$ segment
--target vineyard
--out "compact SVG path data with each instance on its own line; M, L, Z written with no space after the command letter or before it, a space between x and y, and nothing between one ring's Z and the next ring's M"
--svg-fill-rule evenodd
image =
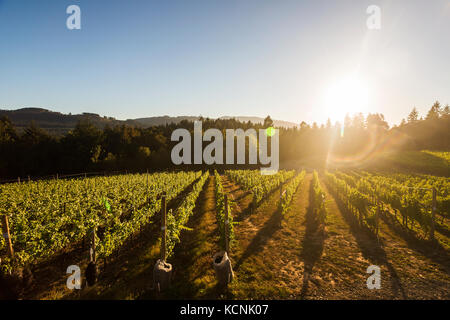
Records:
M12 236L14 240L15 262L22 267L28 264L32 264L46 258L68 246L84 240L91 230L97 229L97 252L100 258L106 258L122 244L124 240L137 231L160 209L161 204L158 197L163 191L167 192L167 200L173 199L191 183L201 176L201 172L187 172L189 173L140 175L111 177L103 177L81 180L62 180L46 182L33 182L1 186L0 193L2 208L1 214L9 217L9 224ZM12 266L10 259L4 258L2 264L2 271L9 272ZM187 196L185 206L180 206L180 210L187 210L183 208L191 201ZM5 248L6 242L3 238L0 248ZM176 235L176 227L172 228Z
M358 215L360 221L373 230L377 229L378 214L388 215L400 224L414 232L420 237L440 241L445 247L449 248L448 235L449 226L445 223L450 209L449 179L429 176L410 176L399 174L387 176L383 175L376 175L364 172L360 174L354 172L349 174L338 172L334 174L327 173L327 180L338 195L346 202L350 209ZM434 229L441 231L435 234Z
M0 212L3 235L0 240L1 275L6 279L16 275L16 290L23 298L64 299L108 296L114 291L114 297L151 298L333 298L346 294L351 298L409 297L397 290L400 283L408 288L410 296L448 298L449 274L450 225L449 220L450 182L448 178L425 175L389 174L361 171L281 171L274 175L261 175L260 170L228 170L223 173L207 171L141 174L19 182L0 185ZM70 265L86 266L89 261L99 267L95 284L87 282L92 290L71 291L66 286L66 268ZM55 269L52 291L33 276L34 283L24 284L24 273L38 274L45 264L63 255L69 255L70 264L65 260ZM364 291L365 269L371 264L380 265L389 277L383 292ZM212 256L225 250L228 254L235 277L223 286L216 286L220 278L219 270L213 269ZM157 259L172 267L167 284L152 284L156 274L153 268ZM117 275L125 263L131 271L119 288ZM405 267L402 274L399 269L408 259L416 264L418 274L411 274L413 267Z

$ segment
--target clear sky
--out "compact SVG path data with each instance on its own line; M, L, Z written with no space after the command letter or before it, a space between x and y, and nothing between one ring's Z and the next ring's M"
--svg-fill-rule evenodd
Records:
M0 109L41 107L66 113L92 112L123 119L164 115L200 115L212 117L227 115L271 116L276 119L324 123L329 115L337 121L347 110L343 103L333 103L337 98L332 89L344 79L354 78L357 83L346 87L346 91L365 90L369 101L363 112L382 112L390 123L398 123L415 105L423 116L436 99L445 105L450 102L450 0L417 1L413 0L380 1L280 0L125 0L0 0ZM81 7L82 30L67 30L66 25L66 8L73 3ZM381 30L369 30L366 25L368 5L378 5L381 9Z

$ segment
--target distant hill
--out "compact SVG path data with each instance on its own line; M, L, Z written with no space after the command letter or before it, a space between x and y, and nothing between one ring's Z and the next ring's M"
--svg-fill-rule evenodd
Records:
M229 119L233 118L237 120L242 122L246 122L251 121L251 122L256 124L256 123L260 124L264 123L264 118L258 117L241 116L235 117L225 116L220 118L221 119ZM276 127L292 128L298 126L298 124L291 122L280 120L273 120L275 128Z
M156 116L158 117L153 117L141 118L130 120L132 119L128 120L135 121L145 127L156 126L170 124L174 123L177 124L184 120L190 121L194 121L198 119L200 117L190 116L179 116L175 117L165 116Z
M122 121L107 117L101 117L100 115L91 113L85 113L76 115L64 114L40 108L22 108L24 109L12 110L0 110L0 117L7 116L20 131L29 126L31 122L34 122L37 126L46 130L50 133L59 135L64 134L73 129L80 120L85 119L89 119L94 124L100 128L102 128L107 125L117 125L127 123L133 125L137 125L139 124L132 121Z
M190 121L194 121L199 119L199 117L189 116L179 116L175 117L165 116L155 117L141 118L130 120L128 121L135 121L146 127L151 126L163 125L172 123L176 124L184 120ZM249 121L255 124L260 124L264 123L264 118L259 117L241 116L223 116L218 119L235 119L241 122L247 122ZM286 121L278 120L274 120L274 126L279 127L291 128L299 125L295 123Z
M29 126L32 121L38 126L46 130L51 134L62 135L73 129L80 120L84 119L88 119L97 127L102 128L108 125L112 126L125 124L134 126L143 127L157 126L174 123L176 124L184 120L193 121L198 120L200 117L192 116L179 116L175 117L167 116L162 116L122 120L118 120L114 118L91 113L76 114L76 115L60 113L41 108L24 108L16 110L0 110L0 117L7 116L20 131ZM263 123L265 118L255 117L236 117L224 116L219 119L227 119L234 118L239 121L244 122L250 121L253 123ZM274 125L278 127L285 127L290 128L296 126L295 123L284 121L274 120Z

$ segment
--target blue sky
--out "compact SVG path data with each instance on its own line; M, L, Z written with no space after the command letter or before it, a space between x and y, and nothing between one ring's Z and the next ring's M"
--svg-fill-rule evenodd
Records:
M200 115L214 117L229 115L271 116L277 119L323 123L329 115L336 121L346 111L344 106L324 103L324 97L333 85L352 73L368 91L368 104L362 112L382 112L390 123L398 123L415 105L423 116L436 99L445 105L450 101L450 0L416 1L372 1L228 0L170 0L166 1L132 0L0 0L0 109L13 109L35 106L67 113L93 112L122 119L164 115ZM82 30L66 29L66 8L72 4L80 5L82 15ZM366 27L367 7L372 4L381 7L381 30L370 30Z

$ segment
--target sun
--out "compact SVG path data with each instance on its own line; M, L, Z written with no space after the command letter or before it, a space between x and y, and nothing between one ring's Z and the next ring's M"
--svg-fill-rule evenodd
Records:
M342 123L347 113L350 115L361 112L364 113L368 110L368 90L366 85L359 79L352 77L341 79L341 80L333 84L325 91L323 112L325 117L329 118L333 121L338 121Z

